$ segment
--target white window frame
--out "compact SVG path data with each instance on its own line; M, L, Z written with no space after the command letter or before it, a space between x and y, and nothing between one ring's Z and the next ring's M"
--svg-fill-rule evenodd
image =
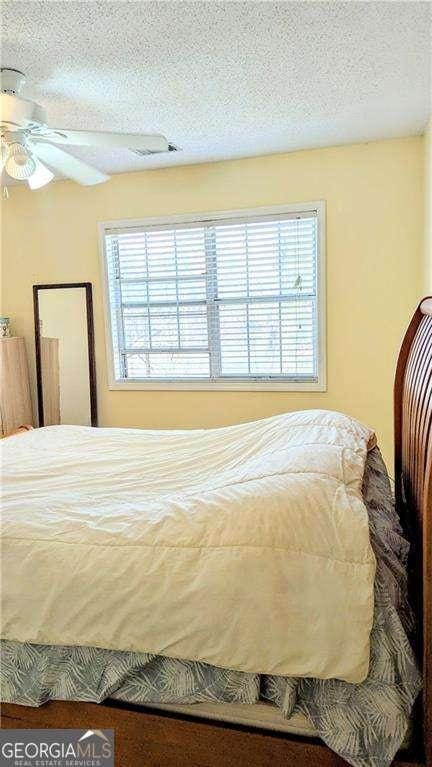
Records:
M201 390L214 391L219 390L240 391L315 391L322 392L326 391L326 316L325 219L325 201L306 202L248 209L224 210L159 217L105 221L99 223L99 247L103 287L108 380L108 389L113 390ZM105 249L105 238L107 230L114 229L190 223L206 223L210 221L238 218L245 219L263 215L293 214L298 213L316 213L317 219L317 381L311 382L251 380L237 380L205 379L185 381L167 380L119 379L115 378L113 335L109 297L109 290L107 260Z

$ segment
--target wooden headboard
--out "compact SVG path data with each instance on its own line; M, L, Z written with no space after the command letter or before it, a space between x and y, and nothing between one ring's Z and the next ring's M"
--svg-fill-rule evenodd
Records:
M402 522L408 530L412 547L411 554L411 586L412 600L416 609L419 631L419 655L422 666L424 686L423 697L423 742L427 766L432 764L432 296L422 301L416 311L406 332L399 355L396 373L394 398L395 412L395 474L396 504Z

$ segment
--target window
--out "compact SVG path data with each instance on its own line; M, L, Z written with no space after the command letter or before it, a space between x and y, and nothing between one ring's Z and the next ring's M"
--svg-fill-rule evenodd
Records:
M247 212L243 211L133 222L114 222L102 225L103 257L107 304L108 351L111 363L110 384L112 388L190 388L325 389L324 377L323 242L323 203Z

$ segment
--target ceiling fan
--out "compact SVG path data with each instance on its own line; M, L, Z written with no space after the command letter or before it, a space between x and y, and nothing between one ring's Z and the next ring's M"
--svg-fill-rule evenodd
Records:
M1 112L0 117L1 167L11 178L18 180L27 180L30 189L38 189L53 180L55 171L83 185L93 185L109 180L109 176L68 153L56 145L71 146L89 146L109 148L126 148L141 156L177 150L163 135L146 135L91 131L52 129L47 126L45 110L39 105L18 96L25 81L25 75L20 71L4 67L1 71Z

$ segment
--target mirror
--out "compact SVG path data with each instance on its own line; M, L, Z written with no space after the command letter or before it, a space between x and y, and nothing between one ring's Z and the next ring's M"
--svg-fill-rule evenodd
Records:
M33 285L39 425L44 426L59 424L67 424L93 426L97 426L96 387L92 298L92 283L75 283L71 284Z

